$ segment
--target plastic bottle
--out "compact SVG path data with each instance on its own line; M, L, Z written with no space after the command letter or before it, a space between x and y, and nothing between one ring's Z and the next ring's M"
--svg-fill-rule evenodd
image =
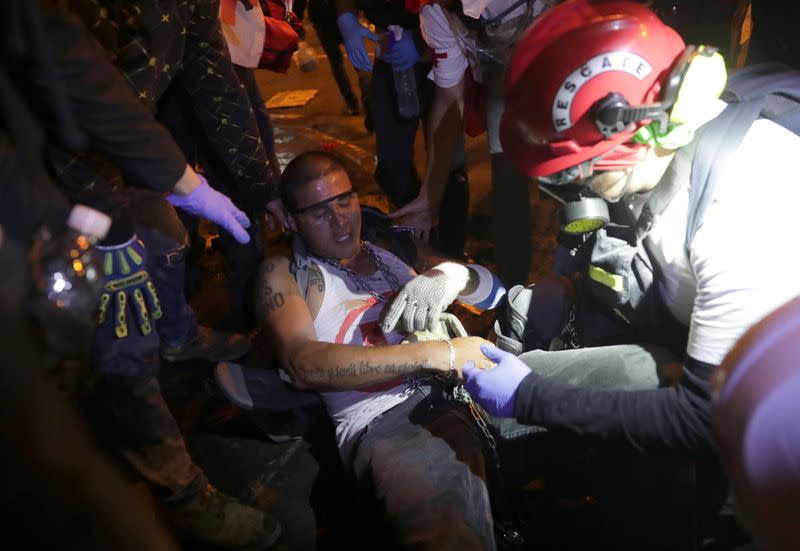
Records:
M401 117L411 119L416 118L420 116L420 105L417 90L415 67L411 67L402 71L393 71L394 82L398 112ZM398 42L402 39L403 30L400 26L390 25L387 27L392 34L393 42Z
M34 266L34 277L39 295L59 311L68 312L71 317L94 319L103 285L103 277L97 255L92 247L95 242L105 237L111 224L111 219L103 213L82 205L75 205L71 211L67 221L67 229L59 235L53 237L47 229L40 230L38 245L38 253Z
M304 41L298 43L298 50L295 56L295 60L300 70L304 72L310 72L315 70L316 66L316 60L317 54L315 50Z

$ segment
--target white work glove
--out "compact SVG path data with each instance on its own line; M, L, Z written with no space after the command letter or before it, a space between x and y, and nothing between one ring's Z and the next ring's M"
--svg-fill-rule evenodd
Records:
M444 262L410 280L401 290L387 310L381 326L386 335L399 325L401 331L410 333L424 330L433 331L437 326L441 314L456 298L467 285L469 278L469 271L467 267L453 262Z

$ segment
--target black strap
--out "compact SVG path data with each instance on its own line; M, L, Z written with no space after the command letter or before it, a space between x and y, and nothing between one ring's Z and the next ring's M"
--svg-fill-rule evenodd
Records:
M702 138L699 142L692 166L690 184L688 218L686 227L685 244L688 248L702 222L705 212L712 202L714 191L730 158L734 155L739 145L753 123L758 117L764 102L764 97L743 103L729 104L721 114L705 125Z
M716 186L720 183L722 174L727 162L736 152L741 142L756 119L765 117L796 133L800 133L800 72L790 69L783 65L772 63L745 68L732 74L722 98L729 103L723 112L704 126L703 137L698 146L693 165L690 183L689 212L684 245L688 248L701 224L706 210L712 202Z
M643 241L657 220L674 198L681 186L689 177L696 148L702 133L698 132L693 141L685 147L679 149L659 182L649 197L636 221L635 228L636 237L639 242Z

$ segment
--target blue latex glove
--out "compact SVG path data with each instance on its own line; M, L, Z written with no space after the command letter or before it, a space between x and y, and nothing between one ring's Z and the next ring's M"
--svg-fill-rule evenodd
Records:
M403 71L412 67L416 64L420 56L417 50L413 35L409 29L404 31L399 41L393 41L387 54L383 55L381 59L390 64L395 71Z
M151 319L158 319L163 315L155 288L146 269L146 251L143 243L134 235L129 241L116 245L95 247L102 255L102 264L105 287L101 299L98 317L98 325L113 319L116 338L126 338L129 334L128 313L132 312L142 334L147 335L153 331Z
M353 66L357 69L363 71L371 71L372 65L364 43L364 39L368 39L374 42L378 42L378 37L373 33L359 23L357 17L351 11L338 15L337 24L342 36L347 54Z
M474 399L493 415L501 417L513 417L516 394L519 386L524 378L533 373L521 360L512 354L501 350L493 346L483 344L480 349L486 357L497 364L495 368L484 370L468 364L464 366L463 373L466 388Z
M185 196L171 194L167 196L167 200L174 206L192 214L205 218L220 226L233 235L239 243L246 243L250 241L250 237L246 230L250 225L250 221L243 211L238 209L228 197L210 187L205 178L199 175L201 183L194 191Z

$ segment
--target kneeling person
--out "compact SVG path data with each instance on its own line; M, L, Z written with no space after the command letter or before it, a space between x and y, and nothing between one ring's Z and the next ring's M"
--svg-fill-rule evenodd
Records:
M361 239L361 213L358 197L340 160L325 152L309 152L296 157L283 172L281 187L290 226L305 249L305 256L269 258L262 267L258 307L275 336L281 361L297 387L319 390L336 427L336 439L344 462L359 480L370 482L402 546L423 544L425 548L491 549L495 548L481 437L466 407L444 396L440 375L459 373L467 361L484 368L490 365L479 348L488 341L471 337L402 344L404 333L380 330L383 308L400 289L403 304L394 305L392 327L413 325L415 319L431 320L458 295L473 294L487 283L483 268L471 269L449 262L414 278L417 271L389 251ZM308 269L307 291L301 291L295 272ZM421 272L429 256L424 256L416 267ZM430 282L439 291L430 293ZM420 286L429 293L417 293Z

